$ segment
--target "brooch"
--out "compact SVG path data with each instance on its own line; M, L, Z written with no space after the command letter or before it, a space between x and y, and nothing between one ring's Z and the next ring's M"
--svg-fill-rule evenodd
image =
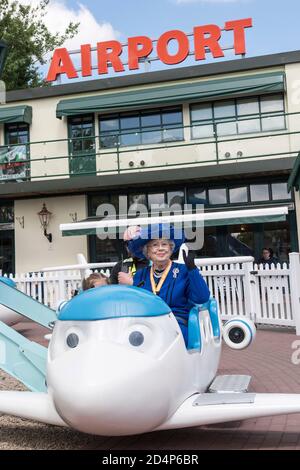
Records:
M173 271L173 278L177 278L177 274L179 273L179 269L178 268L174 268Z

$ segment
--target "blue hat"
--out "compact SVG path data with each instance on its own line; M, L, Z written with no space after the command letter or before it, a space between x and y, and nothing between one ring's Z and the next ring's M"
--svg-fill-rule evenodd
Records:
M180 229L174 228L174 226L169 224L152 224L142 228L139 235L128 242L128 248L134 257L143 259L145 256L143 252L143 249L147 243L151 240L164 238L173 241L175 245L173 252L176 252L185 241L184 232Z

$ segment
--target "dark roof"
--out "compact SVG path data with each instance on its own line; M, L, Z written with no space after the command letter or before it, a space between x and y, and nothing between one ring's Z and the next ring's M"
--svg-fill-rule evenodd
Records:
M241 59L227 60L211 63L185 67L176 67L165 70L142 73L133 73L117 77L106 78L102 78L94 80L79 81L72 83L43 87L11 91L7 92L6 101L11 102L41 98L69 95L79 93L83 93L148 84L195 78L227 73L247 71L262 68L281 66L287 64L300 62L300 50L287 52Z

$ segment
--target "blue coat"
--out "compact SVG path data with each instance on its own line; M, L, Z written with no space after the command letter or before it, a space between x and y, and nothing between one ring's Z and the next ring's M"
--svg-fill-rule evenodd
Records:
M187 316L194 304L201 304L207 302L210 296L210 293L206 283L197 268L189 271L184 264L172 262L172 266L160 291L158 294L170 307L173 313L183 317ZM152 292L152 289L150 279L150 266L139 270L138 270L134 276L134 286L138 286ZM179 272L174 274L174 268L177 268Z

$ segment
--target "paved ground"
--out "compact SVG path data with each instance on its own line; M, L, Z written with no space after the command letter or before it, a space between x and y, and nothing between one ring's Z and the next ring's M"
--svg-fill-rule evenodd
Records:
M300 414L255 419L188 429L145 434L146 435L117 438L106 438L87 435L58 427L44 425L12 417L0 416L0 449L77 449L132 450L141 449L145 450L156 449L272 449L300 449ZM230 373L252 375L251 391L262 392L300 393L300 365L292 365L291 356L293 352L292 343L298 339L292 331L274 330L259 329L255 343L250 348L240 352L233 351L224 346L219 373L223 374ZM43 330L39 327L32 328L29 324L19 324L17 329L31 339L43 341ZM4 374L0 374L0 389L23 389L16 382Z

